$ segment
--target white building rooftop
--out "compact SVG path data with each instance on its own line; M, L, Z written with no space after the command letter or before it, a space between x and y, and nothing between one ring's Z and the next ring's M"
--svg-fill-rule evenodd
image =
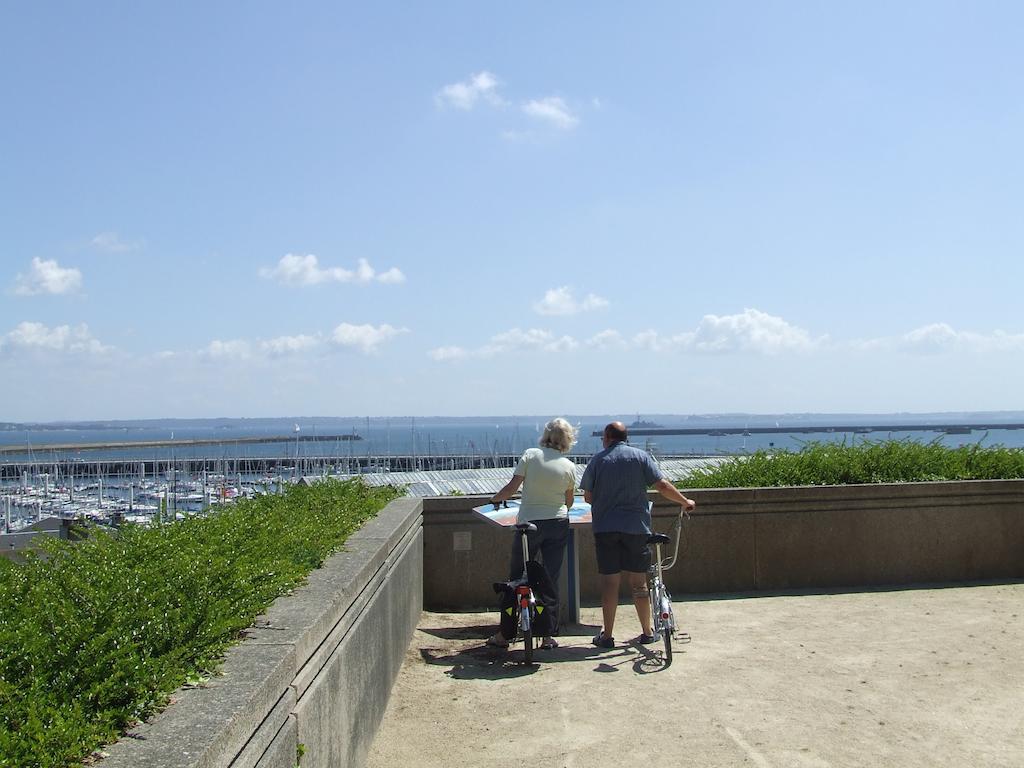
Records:
M420 497L454 495L487 495L495 493L509 481L513 472L513 468L486 468L482 469L465 469L399 472L374 472L341 477L361 477L366 484L372 486L404 486L408 496ZM682 481L693 472L706 467L713 467L731 459L731 457L706 457L666 458L659 460L659 467L672 482ZM577 486L585 468L584 464L576 464ZM307 483L317 482L318 476L304 476L301 480Z

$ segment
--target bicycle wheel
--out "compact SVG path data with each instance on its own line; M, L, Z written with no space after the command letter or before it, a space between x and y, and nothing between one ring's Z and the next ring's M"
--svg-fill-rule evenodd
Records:
M532 611L527 608L521 608L520 623L520 628L524 643L524 662L532 665L534 648L533 621Z
M658 609L661 633L663 637L665 652L664 656L665 666L671 665L672 659L672 640L675 625L670 596L667 589L663 588L659 590L659 605Z
M523 633L524 643L524 660L526 664L532 664L534 647L532 629Z
M652 631L656 633L660 632L662 625L660 610L661 599L660 586L657 579L649 580L648 587Z

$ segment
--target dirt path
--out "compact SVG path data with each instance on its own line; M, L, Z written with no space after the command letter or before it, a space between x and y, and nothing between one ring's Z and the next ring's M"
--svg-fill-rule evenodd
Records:
M756 768L848 766L1002 766L1020 768L1024 760L1024 584L875 592L699 600L679 603L683 629L692 633L692 642L678 645L673 665L665 669L658 646L621 645L610 651L591 646L599 611L584 610L584 626L572 627L557 650L537 652L535 666L521 665L521 646L509 653L487 649L482 640L494 629L493 614L423 614L370 756L369 768L537 765L568 768L595 766L752 766ZM616 631L620 639L636 635L640 628L630 606L621 606Z

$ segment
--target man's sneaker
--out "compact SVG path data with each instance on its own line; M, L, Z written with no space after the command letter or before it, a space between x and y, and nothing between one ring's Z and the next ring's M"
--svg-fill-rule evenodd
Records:
M600 648L614 648L614 638L605 635L603 631L600 631L592 640L592 644Z
M649 635L641 633L640 635L635 638L634 642L646 645L652 644L658 641L658 635L653 633Z

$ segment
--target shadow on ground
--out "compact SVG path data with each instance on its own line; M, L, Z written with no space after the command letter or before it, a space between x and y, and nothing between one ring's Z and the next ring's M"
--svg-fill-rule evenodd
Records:
M418 652L426 664L449 667L444 673L454 679L494 680L523 677L536 673L543 665L554 664L598 662L591 671L602 673L618 672L629 664L636 674L649 674L662 671L667 668L662 649L655 650L639 644L621 645L613 649L602 649L587 645L562 645L553 649L536 649L532 664L526 664L521 643L515 644L509 649L496 649L482 643L460 648L439 648L421 647ZM447 631L445 639L471 639L479 642L479 634L471 635L467 638L452 638ZM426 629L426 633L433 634L432 630Z

